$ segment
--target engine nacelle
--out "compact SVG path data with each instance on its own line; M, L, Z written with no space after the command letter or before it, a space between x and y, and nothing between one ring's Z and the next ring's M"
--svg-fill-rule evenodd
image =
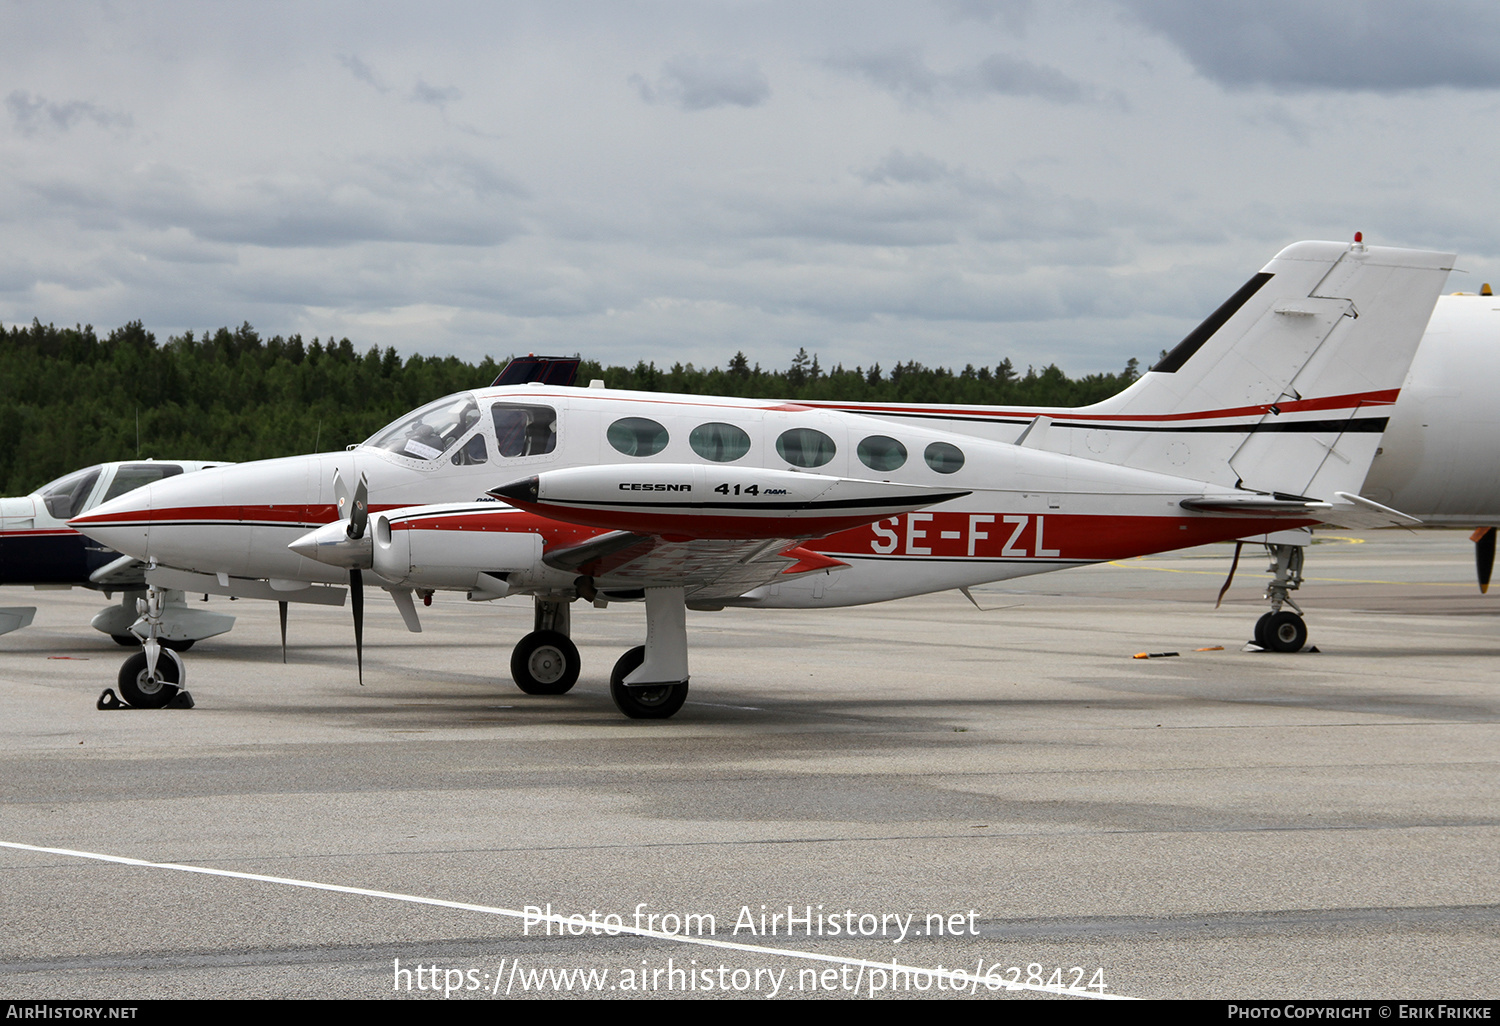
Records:
M429 506L419 515L377 514L371 518L374 572L388 582L414 588L473 589L481 574L500 575L540 568L544 544L540 535L515 522L522 519L509 510L472 511L472 507L450 512L437 512Z

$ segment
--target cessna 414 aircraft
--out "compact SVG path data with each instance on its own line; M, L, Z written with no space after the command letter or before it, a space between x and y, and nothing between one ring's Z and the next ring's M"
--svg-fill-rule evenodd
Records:
M187 461L138 460L94 465L52 481L27 496L0 498L0 585L25 585L43 588L85 587L101 591L108 597L120 591L121 602L98 613L90 624L125 646L141 643L129 630L137 619L136 600L147 593L143 562L92 542L67 525L69 519L144 484L222 464ZM232 627L235 617L188 607L180 592L165 597L164 620L160 633L163 643L185 651L194 641L224 633ZM0 607L0 635L27 626L35 615L35 607Z
M1078 410L1036 410L1019 436L1001 442L914 418L902 421L773 401L624 392L533 384L475 390L431 403L348 451L243 464L154 485L74 519L75 528L152 564L147 580L160 587L267 585L284 596L349 580L359 647L363 573L372 571L416 630L414 594L455 588L475 599L530 595L537 627L514 648L511 674L530 693L564 694L579 677L579 654L570 639L570 602L645 601L646 644L624 653L611 674L611 697L632 718L666 718L683 705L689 680L685 610L742 606L811 607L868 603L1323 522L1357 526L1411 522L1409 517L1357 495L1453 255L1356 244L1300 243L1281 252L1152 371L1111 400ZM165 704L182 681L182 660L148 640L121 673L122 692L132 704Z

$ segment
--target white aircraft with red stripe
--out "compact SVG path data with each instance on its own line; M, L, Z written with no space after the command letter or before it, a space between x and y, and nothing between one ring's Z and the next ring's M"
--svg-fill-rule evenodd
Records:
M222 464L197 461L140 459L92 465L55 479L26 496L0 498L0 585L24 585L42 589L82 587L103 592L107 598L119 591L121 600L95 614L90 625L125 646L140 643L129 631L137 618L136 601L147 593L142 562L87 539L67 523L73 517L144 484ZM235 617L188 606L180 592L165 596L162 642L184 651L195 642L230 630ZM0 635L31 624L37 607L0 607Z
M83 532L156 565L147 577L169 587L265 585L286 597L349 580L359 641L365 572L392 594L411 628L419 629L413 595L454 588L478 599L527 594L535 602L536 626L512 654L513 677L529 693L565 693L580 675L569 604L645 600L646 644L623 655L611 674L611 693L623 713L640 718L668 717L683 705L689 677L685 610L745 606L807 607L863 604L1315 523L1388 524L1408 518L1357 493L1453 256L1356 244L1300 243L1283 251L1157 367L1117 397L1081 410L1028 410L1024 429L1010 439L984 438L944 422L969 413L936 407L901 419L795 403L571 388L537 383L477 390L434 402L347 452L244 464L150 487L147 495L108 504L73 522ZM175 656L159 671L148 643L144 661L120 680L145 705L181 681Z

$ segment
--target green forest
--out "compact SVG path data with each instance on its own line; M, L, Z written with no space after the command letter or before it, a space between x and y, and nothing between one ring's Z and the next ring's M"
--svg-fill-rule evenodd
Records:
M262 338L251 325L169 337L163 344L137 320L101 336L90 326L60 328L35 321L29 326L0 327L0 435L12 441L0 454L0 495L26 494L52 479L91 463L148 457L242 461L341 448L363 440L405 412L445 394L490 385L508 358L471 364L453 357L399 356L393 348L358 351L349 338L305 341L299 336ZM579 383L601 378L612 388L765 398L1075 406L1097 401L1122 389L1138 376L1134 358L1121 372L1070 379L1054 365L1017 373L1007 358L996 366L955 370L910 361L889 367L824 368L803 349L786 370L766 370L738 352L722 367L702 368L676 363L666 369L644 360L629 368L583 360Z

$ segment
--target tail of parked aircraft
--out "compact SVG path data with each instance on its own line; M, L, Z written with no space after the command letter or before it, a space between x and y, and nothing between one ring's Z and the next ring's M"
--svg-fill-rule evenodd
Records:
M1254 490L1321 497L1359 490L1453 259L1453 254L1324 242L1302 242L1286 248L1132 386L1106 401L1076 410L1068 451L1125 465Z
M1331 499L1338 492L1357 493L1373 459L1386 423L1453 259L1452 254L1369 246L1305 241L1284 249L1139 380L1111 399L1083 408L896 406L877 404L825 404L868 414L916 418L948 428L1051 451L1253 491Z

